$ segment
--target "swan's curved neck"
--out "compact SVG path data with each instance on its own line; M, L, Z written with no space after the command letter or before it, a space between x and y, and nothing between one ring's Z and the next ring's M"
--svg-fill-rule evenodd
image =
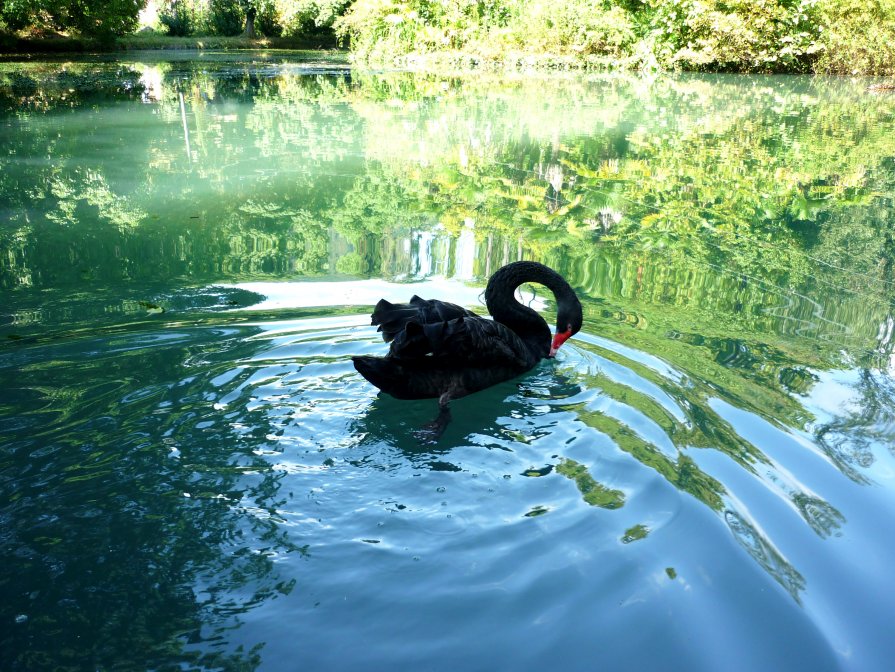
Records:
M553 292L558 304L562 304L570 294L574 298L574 292L568 284L558 273L540 263L523 261L509 264L498 270L490 279L485 292L485 299L487 307L494 320L503 324L515 332L539 357L546 357L550 351L551 337L550 328L542 317L532 309L519 303L515 297L515 291L522 283L535 282L545 285Z

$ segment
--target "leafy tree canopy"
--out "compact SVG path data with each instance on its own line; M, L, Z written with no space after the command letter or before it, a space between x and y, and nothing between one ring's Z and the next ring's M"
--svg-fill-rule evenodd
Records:
M139 12L146 6L146 0L0 0L0 26L12 30L30 29L40 31L74 32L82 35L106 39L133 31L137 26Z

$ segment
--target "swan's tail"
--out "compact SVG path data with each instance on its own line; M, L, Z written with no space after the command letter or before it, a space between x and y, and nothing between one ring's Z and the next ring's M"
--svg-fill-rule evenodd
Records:
M393 304L382 298L377 304L371 316L371 324L379 327L385 342L390 342L400 333L404 330L406 324L413 320L417 320L419 312L418 308L409 304Z
M353 356L352 360L355 368L363 377L377 388L394 396L394 392L399 381L406 380L406 373L401 365L396 361L374 356Z
M422 370L411 361L404 361L391 357L363 356L352 356L355 369L368 381L383 392L402 400L437 398L447 389L451 381L451 374L438 370Z
M414 323L421 325L439 323L456 319L462 317L475 317L475 314L457 305L437 300L426 300L414 295L408 303L392 303L384 299L380 300L375 307L371 317L371 324L378 327L383 336L384 342L391 342L402 333L409 324Z

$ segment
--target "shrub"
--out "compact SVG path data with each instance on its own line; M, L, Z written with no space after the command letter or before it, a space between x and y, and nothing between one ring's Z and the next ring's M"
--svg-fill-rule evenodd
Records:
M819 5L820 18L823 29L821 40L824 48L817 65L817 71L833 74L856 74L895 75L895 4L895 0L820 0Z
M815 0L650 0L652 11L650 19L658 62L667 67L695 70L761 72L807 70L822 48Z
M288 36L307 35L316 35L324 33L332 34L332 28L335 22L345 11L352 0L272 0L276 10L283 34Z
M335 22L334 26L339 37L350 42L352 51L362 59L379 60L411 52L415 48L418 34L425 28L418 11L413 7L413 3L390 0L357 0L346 13Z
M101 40L112 40L114 36L131 33L136 29L138 22L138 14L143 4L138 0L0 0L0 26L9 31L72 31L82 36L95 37Z
M258 4L255 25L256 31L261 35L268 37L280 37L283 33L283 27L280 17L278 3L274 0L263 0Z
M618 5L607 8L601 0L566 0L562 3L539 0L514 2L514 10L509 18L507 35L519 49L588 55L620 56L628 52L636 37L632 14Z
M421 0L357 0L343 17L335 23L341 36L350 38L352 48L362 59L386 58L415 51L466 50L475 53L491 53L505 49L534 53L550 52L555 54L620 56L629 51L636 38L633 14L622 7L598 0L447 0L440 2Z
M159 9L159 21L165 28L169 36L187 36L192 35L196 27L196 23L197 13L195 4L184 0L169 0Z
M245 26L245 15L241 3L237 0L210 0L209 6L210 12L210 26L213 33L217 35L232 36L240 35L243 31Z

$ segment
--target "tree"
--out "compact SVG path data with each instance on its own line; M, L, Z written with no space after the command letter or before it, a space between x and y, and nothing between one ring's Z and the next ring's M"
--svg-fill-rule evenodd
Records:
M240 35L253 40L256 36L256 21L260 14L271 13L273 9L272 0L211 0L210 9L212 16L211 20L216 32L223 35Z
M276 18L280 24L285 35L294 35L317 36L332 35L333 25L338 18L343 15L353 0L273 0Z
M13 31L29 29L40 29L73 32L86 36L107 39L133 31L137 27L139 13L145 6L147 0L7 0L0 3L0 26Z
M252 0L243 0L243 4L245 5L245 14L246 18L245 29L243 35L250 39L255 39L255 21L257 14L256 2Z

